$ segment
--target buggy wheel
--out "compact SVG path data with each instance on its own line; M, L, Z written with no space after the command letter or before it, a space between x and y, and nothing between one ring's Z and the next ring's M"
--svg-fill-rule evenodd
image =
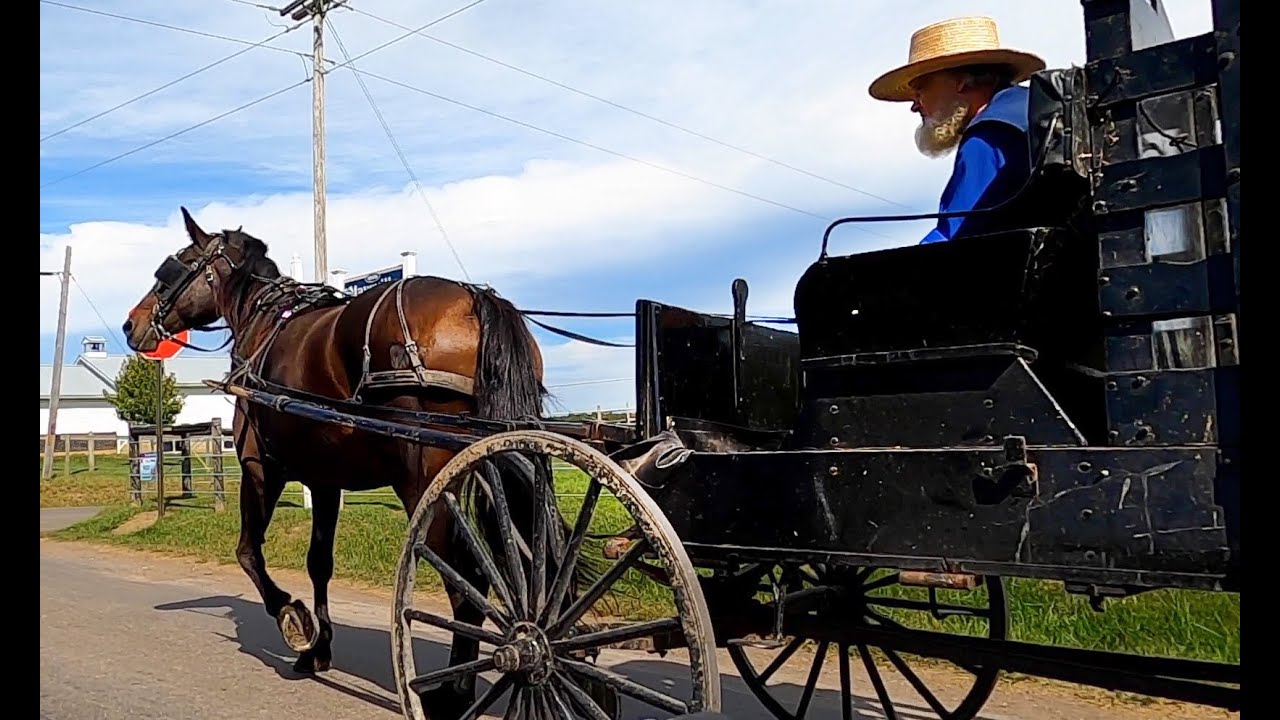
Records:
M960 669L966 690L940 698L911 666L904 653L858 641L859 628L892 628L925 634L960 633L1002 640L1007 638L1008 613L1003 582L1000 577L980 576L977 590L931 590L898 585L898 572L864 568L789 567L771 571L762 566L763 591L797 598L787 607L781 634L761 641L730 641L728 652L745 683L757 698L778 720L800 720L807 717L830 716L850 720L858 717L857 704L877 704L884 718L936 718L940 720L973 720L997 686L999 667L959 666L937 658L926 661ZM768 681L810 641L817 642L816 653L803 653L809 666L798 700ZM819 711L812 707L822 666L833 660L837 662L840 688L838 696L839 716L830 704ZM856 693L874 700L855 700L854 657L859 657L868 683ZM885 683L885 676L893 671L903 682ZM809 630L796 630L797 635L788 634L788 626Z
M619 717L624 701L665 717L720 709L720 681L711 622L696 572L664 514L633 478L605 455L576 440L543 431L514 431L491 436L464 449L440 471L414 512L397 571L392 631L395 683L406 720L442 720L503 713L526 720L579 718L609 720ZM658 575L671 599L667 612L643 621L599 623L594 616L623 588L643 583L645 575ZM628 673L626 659L600 650L648 641L659 647L687 648L688 680L671 682L651 673ZM414 589L420 560L483 619L470 624L414 604ZM415 659L412 626L432 626L452 633L455 650L460 641L478 649L470 659L424 668ZM603 517L624 527L636 526L639 537L612 563L592 539L591 519ZM573 499L557 497L552 460L574 466L586 476L580 508L568 522L558 506L574 507ZM463 703L441 707L442 689L471 688ZM430 540L447 536L449 563ZM581 572L574 583L565 568ZM617 670L607 665L623 659Z

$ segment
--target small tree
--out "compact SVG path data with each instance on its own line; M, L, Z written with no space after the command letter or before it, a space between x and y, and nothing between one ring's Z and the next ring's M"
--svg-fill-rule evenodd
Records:
M156 409L156 385L157 363L140 355L131 355L125 361L116 379L116 393L104 392L104 396L115 409L119 418L133 425L150 425L155 423ZM175 376L166 372L163 383L163 425L171 425L183 407L183 400L177 391Z

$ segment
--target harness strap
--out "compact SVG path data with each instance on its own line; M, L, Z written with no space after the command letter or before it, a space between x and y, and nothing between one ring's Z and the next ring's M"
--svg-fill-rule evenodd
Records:
M366 320L363 346L362 369L361 376L349 400L359 403L363 402L359 391L365 386L370 374L371 351L370 346L371 329L375 318L383 302L390 293L389 289L380 295ZM403 283L403 278L395 284Z
M418 353L418 346L408 325L404 310L402 292L404 285L404 279L397 282L396 291L396 307L402 334L405 340L405 348L411 368L420 382L427 385L428 379L425 373L426 369Z
M417 386L443 388L469 396L474 395L474 378L448 371L428 369L419 354L419 348L409 326L403 302L403 287L410 278L401 278L379 296L366 321L361 376L349 401L362 403L361 391L367 388ZM372 352L371 347L372 326L383 302L394 292L397 316L410 368L371 372L370 368Z

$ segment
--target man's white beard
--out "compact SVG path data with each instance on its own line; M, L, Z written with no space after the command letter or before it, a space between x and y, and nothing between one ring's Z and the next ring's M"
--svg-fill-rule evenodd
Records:
M927 157L934 158L946 155L956 147L971 118L969 107L966 103L957 100L951 108L942 110L923 120L916 130L915 139L918 150Z

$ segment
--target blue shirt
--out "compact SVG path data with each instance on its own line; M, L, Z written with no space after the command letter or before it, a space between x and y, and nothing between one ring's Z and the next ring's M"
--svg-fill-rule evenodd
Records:
M952 175L941 196L938 213L959 212L996 205L1012 197L1019 191L1030 175L1030 163L1027 133L1029 89L1016 85L997 92L990 102L973 120L963 134L957 152ZM969 217L940 218L937 226L922 240L921 244L951 240Z

